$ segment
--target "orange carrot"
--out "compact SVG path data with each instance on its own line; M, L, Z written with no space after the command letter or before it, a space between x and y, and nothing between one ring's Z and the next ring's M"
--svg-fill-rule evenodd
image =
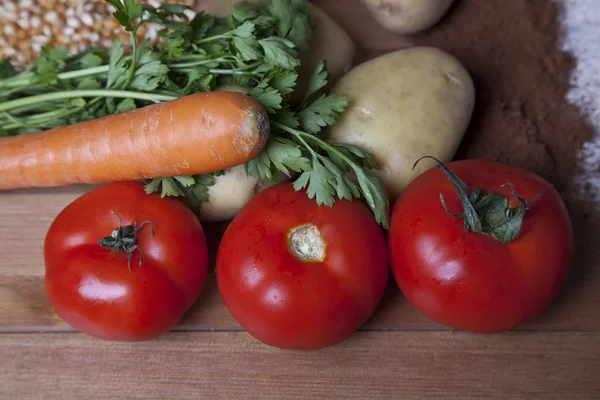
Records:
M233 92L206 92L186 96L178 99L71 125L54 128L43 132L0 138L0 190L17 188L55 186L79 183L102 183L205 173L218 171L244 163L257 156L264 146L270 133L268 116L260 104L246 95Z

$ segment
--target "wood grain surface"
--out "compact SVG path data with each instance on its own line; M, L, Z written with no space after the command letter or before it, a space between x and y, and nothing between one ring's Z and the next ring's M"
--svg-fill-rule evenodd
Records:
M171 333L152 342L113 344L76 334L0 335L0 352L10 363L0 362L0 374L7 384L2 395L9 399L56 399L60 398L87 399L274 399L327 398L350 399L449 399L595 399L600 391L598 372L600 368L600 333L512 333L504 335L476 335L454 332L361 332L337 346L315 352L283 351L263 346L242 332Z
M93 186L72 186L61 188L19 190L0 193L0 374L0 399L301 399L600 399L600 247L594 239L598 234L582 228L583 221L574 218L577 244L576 259L560 296L544 314L513 332L496 335L478 335L453 331L423 317L404 299L392 280L376 313L353 337L334 347L314 352L281 351L261 344L245 333L228 312L219 296L212 270L199 300L172 332L158 339L142 343L116 343L97 340L75 332L51 310L44 291L43 241L50 222L70 202ZM349 30L360 51L359 60L414 44L410 40L386 32L368 18L358 0L347 1L322 0L316 2ZM216 248L221 226L207 226L212 247Z

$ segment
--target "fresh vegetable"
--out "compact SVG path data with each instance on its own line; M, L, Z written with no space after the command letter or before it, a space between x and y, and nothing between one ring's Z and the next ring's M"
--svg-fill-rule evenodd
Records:
M270 180L263 180L248 174L244 166L240 165L224 171L224 173L214 178L215 183L208 187L208 201L201 204L199 215L201 221L219 222L231 220L252 197L260 191L275 184Z
M324 11L314 4L310 3L312 14L314 18L314 25L309 39L309 43L306 50L300 53L301 62L298 80L297 89L292 95L291 103L298 104L302 101L302 95L309 85L309 79L312 73L318 66L321 60L325 60L329 76L328 83L325 89L329 90L353 67L356 60L356 49L352 39L344 29Z
M65 185L77 183L97 183L139 180L150 177L158 178L191 174L211 173L245 163L256 157L266 144L269 136L269 123L267 115L262 106L255 100L243 94L231 92L211 92L196 94L122 113L107 116L71 125L58 127L43 132L0 138L0 189Z
M389 53L370 60L356 67L341 79L331 92L337 95L347 96L353 100L338 122L329 131L329 141L353 144L374 155L379 170L373 172L382 179L392 199L397 198L403 190L416 176L436 164L428 160L420 163L416 169L410 170L419 154L430 154L446 162L452 159L462 139L470 120L474 104L474 87L471 77L459 61L452 56L438 49L429 47L415 47Z
M299 50L300 67L298 73L298 82L292 95L291 102L296 105L302 101L302 97L307 88L309 78L322 60L326 61L329 78L328 90L346 73L352 68L356 57L356 51L353 41L344 29L324 11L313 3L308 3L311 12L306 18L302 17L294 23L294 26L302 26L309 27L307 34L307 42ZM242 0L210 0L199 6L207 14L218 16L226 16L230 14L234 4ZM250 0L250 3L258 4L261 0Z
M98 338L121 341L138 341L152 339L170 330L198 298L206 279L208 264L207 245L203 229L194 214L181 202L173 198L161 199L158 194L147 195L142 185L133 181L104 185L90 191L75 200L58 215L47 232L44 251L46 270L45 278L47 294L52 306L59 316L76 329Z
M213 91L215 87L228 83L251 87L249 95L261 103L268 113L271 130L270 139L260 155L245 164L249 174L260 178L274 180L281 174L294 176L296 189L309 188L306 193L318 203L330 205L337 199L364 198L380 223L387 227L389 207L384 188L378 179L367 172L374 166L371 155L350 145L329 143L323 139L323 132L335 122L348 103L347 98L324 93L329 77L323 61L312 74L300 105L292 108L289 100L296 87L300 62L298 52L305 49L310 32L308 3L304 0L293 1L273 0L262 5L237 3L228 17L220 19L200 12L187 24L184 6L167 4L157 8L134 1L109 0L115 9L115 17L131 35L131 54L125 55L123 44L116 40L110 53L102 49L91 49L74 56L67 56L67 49L44 47L40 58L20 74L5 59L0 70L0 135L15 135L88 120L199 92ZM213 174L205 175L184 175L177 179L170 177L152 181L146 187L148 192L158 191L164 196L181 196L191 207L198 208L207 198L207 187L214 183ZM150 23L160 29L161 42L137 41L138 27ZM345 172L356 174L356 182L346 177Z
M392 271L400 288L410 303L426 316L440 323L456 329L487 333L508 331L535 318L547 308L557 295L571 264L574 242L571 221L564 204L556 190L539 176L517 167L483 159L471 159L450 163L446 166L438 160L440 167L425 172L413 181L394 205L388 241Z
M426 30L438 23L451 7L453 0L361 0L372 15L382 27L393 32L401 34L415 34Z
M384 234L364 204L357 200L338 200L332 207L318 206L301 191L296 191L291 184L286 182L264 190L251 199L228 226L218 250L216 272L219 291L228 309L236 319L252 336L271 346L290 349L315 349L333 345L352 335L373 313L381 299L388 277L388 259Z

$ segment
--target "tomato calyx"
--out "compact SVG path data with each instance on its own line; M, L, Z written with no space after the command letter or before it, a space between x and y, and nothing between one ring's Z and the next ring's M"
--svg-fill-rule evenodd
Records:
M140 253L139 267L142 265L142 258L143 254L141 249L137 244L137 233L145 224L151 224L152 229L151 233L154 238L155 226L153 221L149 220L143 221L138 227L136 222L132 225L123 226L121 216L112 210L110 212L116 215L119 220L119 226L113 230L109 236L103 237L98 239L99 245L104 248L108 248L115 252L123 251L127 252L128 266L129 271L131 271L131 259L134 251L138 250Z
M453 213L449 210L442 194L440 192L440 201L446 212L450 215L464 220L464 232L472 231L490 236L503 243L507 243L518 238L525 213L536 199L548 188L553 185L547 186L541 190L527 203L524 198L517 195L516 189L510 181L500 187L508 186L519 205L510 208L508 196L498 193L487 193L479 188L471 189L441 161L431 156L423 156L414 163L413 170L423 158L429 158L436 162L452 184L463 206L463 212L459 214Z
M304 262L322 262L325 258L325 251L326 245L317 226L313 224L305 224L291 229L288 236L288 241L289 249L295 257Z

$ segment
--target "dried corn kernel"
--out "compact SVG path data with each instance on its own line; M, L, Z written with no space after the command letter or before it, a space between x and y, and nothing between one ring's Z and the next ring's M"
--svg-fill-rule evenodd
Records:
M126 44L129 39L129 33L119 28L117 23L112 16L114 8L102 0L0 0L0 60L9 57L15 65L20 66L30 63L38 56L42 45L64 46L70 49L72 53L82 51L90 46L99 46L110 47L115 39L119 38ZM166 3L176 3L194 6L194 0L141 0L142 2L156 7ZM153 42L157 39L156 30L146 29L139 31L140 36L147 34Z

